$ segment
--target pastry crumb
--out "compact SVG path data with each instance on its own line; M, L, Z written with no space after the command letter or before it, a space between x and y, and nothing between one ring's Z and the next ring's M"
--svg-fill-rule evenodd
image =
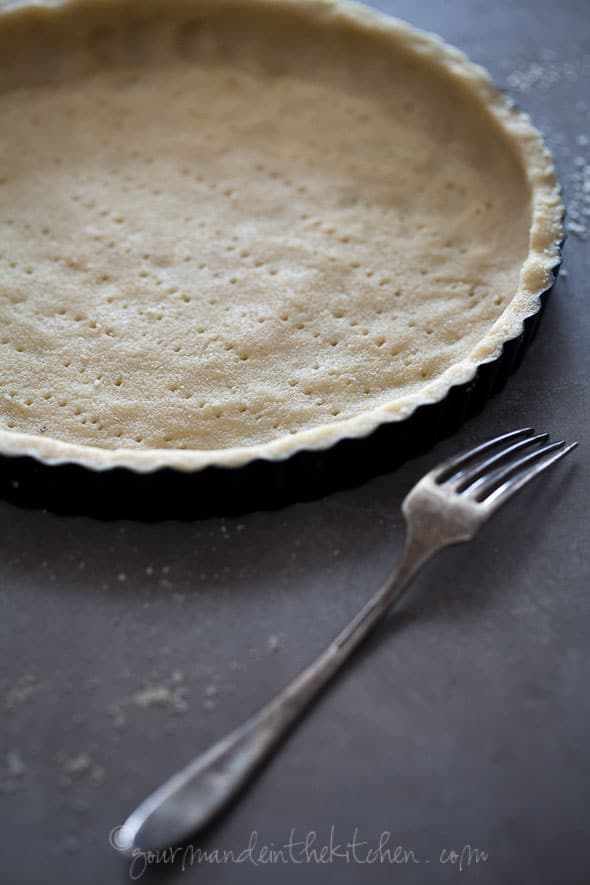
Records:
M19 706L30 702L35 696L39 688L39 684L35 673L26 673L8 690L5 696L5 708L9 711L13 712Z
M267 642L267 649L271 654L275 653L279 650L280 646L280 638L276 635L271 635Z

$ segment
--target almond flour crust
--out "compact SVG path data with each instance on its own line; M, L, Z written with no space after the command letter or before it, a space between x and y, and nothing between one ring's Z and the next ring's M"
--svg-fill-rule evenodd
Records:
M47 421L41 417L30 419L28 410L37 408L37 396L30 397L34 401L27 405L15 379L9 376L13 365L18 366L18 351L7 362L0 352L4 398L0 416L0 453L10 456L28 455L48 464L74 463L99 471L120 466L145 474L167 466L181 471L196 471L208 466L239 467L256 459L284 460L300 450L326 449L342 439L367 436L381 424L405 420L420 406L443 400L451 387L472 381L479 367L497 359L505 343L520 336L526 319L539 311L540 296L551 284L555 268L559 265L563 210L552 160L538 132L528 117L519 111L499 92L483 69L472 63L456 49L444 44L437 37L422 33L397 20L392 19L354 3L340 2L340 0L251 0L251 2L229 2L229 0L215 0L214 4L202 0L175 2L169 4L150 2L142 5L142 14L157 10L164 11L171 23L184 22L183 48L189 55L196 36L190 31L191 15L202 12L206 19L214 5L217 14L226 6L229 15L251 11L269 22L270 27L274 21L281 21L281 17L296 15L297 25L302 33L321 33L323 40L327 31L339 35L337 38L364 47L367 59L373 45L377 56L387 59L390 56L395 68L396 58L402 58L403 65L414 66L416 79L432 77L432 83L447 84L451 102L460 97L465 100L466 107L472 107L476 129L478 126L488 127L490 138L498 138L498 144L506 147L506 173L511 184L523 196L526 192L526 199L519 199L516 204L523 209L516 225L513 218L506 217L506 241L526 237L525 250L520 258L516 245L514 254L509 257L519 273L512 276L508 273L502 285L512 285L511 291L505 293L505 298L488 322L485 315L481 322L489 325L476 341L468 340L465 352L448 366L443 363L440 371L437 368L437 345L428 345L430 350L412 351L412 335L419 335L409 331L408 365L399 371L400 385L392 385L389 397L387 385L379 389L379 378L374 389L368 394L368 405L365 409L358 398L354 413L346 414L346 401L342 388L335 387L327 380L328 368L318 384L320 395L307 406L308 400L302 400L304 406L292 406L289 398L297 396L292 392L310 383L310 365L303 366L299 375L291 371L276 381L276 389L273 389L272 371L261 385L256 359L267 372L272 363L258 356L256 338L252 354L240 350L239 321L236 319L233 340L229 334L222 335L224 346L231 345L224 358L214 364L203 359L203 373L211 375L216 368L215 383L220 384L219 375L224 375L224 359L237 361L227 364L233 389L226 408L226 415L219 418L221 424L215 425L216 403L208 403L202 408L208 411L197 413L197 419L191 417L192 413L183 411L184 405L178 406L178 413L168 412L159 400L154 400L153 424L159 434L167 426L186 425L186 437L179 437L184 448L175 446L173 437L160 446L150 443L150 399L146 392L146 414L142 414L136 395L129 412L124 409L113 423L109 410L111 402L116 413L117 400L102 400L99 397L95 415L93 414L93 400L90 392L84 401L83 416L87 419L81 429L69 430L70 424L64 419L62 427L62 435L81 433L80 439L59 438L59 434L53 436L52 417L63 414L59 410L69 408L69 403L62 405L47 386L43 366L37 362L39 402L46 391L53 394L46 402ZM63 23L75 22L77 27L87 14L107 17L109 11L117 9L117 26L120 29L126 15L134 28L137 26L138 3L97 4L89 0L72 0L54 7L29 6L3 13L0 17L0 43L16 34L18 39L27 41L27 33L33 48L31 58L24 59L21 68L15 63L9 72L14 79L9 88L18 91L21 87L34 93L41 86L19 81L19 75L25 79L26 66L31 64L36 52L34 35L36 26L54 25L59 29ZM399 354L394 353L398 347L398 317L385 320L375 319L369 331L368 353L378 367L380 359L384 372L389 371ZM297 289L296 270L301 264L297 253L286 269L279 261L281 280L274 282L264 276L264 284L259 284L268 297L262 298L264 312L271 313L268 322L276 322L281 329L279 316L272 316L274 303L271 297L278 291L294 290L292 301L296 311L303 303ZM357 324L343 335L343 343L339 339L334 345L328 339L341 320L349 320L334 293L339 289L337 285L327 288L326 303L330 306L331 318L317 327L324 353L332 346L336 349L349 346L348 340L355 340ZM5 316L11 316L10 310L18 310L20 305L31 299L25 283L15 282L8 271L4 274L0 271L0 299L7 299L8 313ZM256 396L265 388L268 390L268 409L263 404L258 413L252 412L247 393L240 389L238 361L256 365L248 383L258 384ZM220 439L230 439L230 444L217 447L191 447L191 426L220 426ZM353 386L356 383L356 375L363 374L362 357L358 356L359 351L346 351L346 359L339 363L327 362L326 365L335 367L332 372L340 372L339 378L350 374ZM93 27L93 65L98 57L99 72L102 64L107 68L114 64L109 57L109 36L95 26ZM109 396L119 395L128 378L124 377L127 371L132 376L134 364L126 350L121 365L114 365L113 376L107 378L111 386ZM309 102L305 106L306 113L315 99L313 77L311 85L299 82L305 73L302 67L295 79L294 90ZM286 83L291 72L281 70L281 63L270 52L267 68L263 75ZM393 304L396 280L400 270L393 265L387 275L385 266L379 269L379 278L387 281L383 284ZM365 269L351 267L339 285L348 296L360 289L357 271ZM343 255L353 254L356 244L354 230L350 234L347 229L335 253L339 265ZM114 437L109 436L110 426L124 426L126 420L139 426L136 439L131 438L132 432L121 431L121 438L125 441L119 445ZM167 382L166 404L183 397L183 375L181 372L177 381ZM20 333L24 327L34 348L36 336L43 336L43 324L31 324L26 317L17 331ZM109 346L108 328L103 320L98 330L92 328L92 314L81 316L86 336L102 330ZM417 325L420 335L429 333L424 325L424 315L434 308L426 293L423 310L417 310ZM284 407L286 417L281 425L272 431L266 424L271 413ZM328 246L321 245L320 252L322 280L333 280L334 271L329 272L323 267L328 259ZM37 342L38 348L57 349L53 326L48 325L48 339ZM210 56L211 78L227 63L216 54L217 50ZM482 310L498 296L491 283L485 285ZM432 369L426 371L426 378L422 382L419 377L421 360L425 361L425 355L433 358ZM14 341L8 322L2 326L6 347L22 346ZM365 294L360 298L363 310L367 304L381 304L378 295ZM106 380L97 375L108 375L111 363L105 356L106 371L99 371L91 384L99 386ZM150 302L145 309L151 312L147 320L156 324L159 322L158 311ZM234 444L241 427L251 427L245 435L246 444ZM24 432L20 427L33 420L37 422L38 432ZM184 293L189 300L195 296L193 290L169 293L181 299ZM314 328L315 318L299 317L303 326ZM221 268L224 285L237 285L224 277L230 264ZM121 317L122 304L118 303L120 293L113 294L118 311L116 319ZM248 271L252 276L253 286L259 278L256 276L256 268L248 264ZM289 358L293 348L290 340L284 349L284 360ZM36 266L24 269L34 282L36 277ZM499 242L503 249L510 251L508 245L502 242L502 225L499 224ZM251 73L240 68L238 80L243 74L246 86ZM53 301L57 310L69 310L67 299L63 308L61 302ZM269 205L275 205L271 183L263 194L271 193ZM256 421L264 425L260 438L256 439ZM272 260L264 262L265 271L272 275ZM314 304L320 303L321 292L313 292ZM293 381L291 394L280 385ZM408 302L408 313L404 314L404 322L411 316L412 303ZM59 86L61 73L51 71L50 80L54 75ZM443 125L439 134L442 143L447 138ZM360 96L361 117L364 116L363 103L367 97ZM377 134L368 147L373 150L374 144L380 143ZM326 413L326 409L335 401L334 414ZM481 280L475 277L471 284L475 291ZM306 242L307 233L293 244L299 248L299 242ZM380 355L384 347L391 347L386 357ZM247 314L248 304L258 304L255 298L243 306ZM219 87L219 94L224 101L227 94ZM469 318L466 312L464 327L469 328ZM383 326L385 333L380 332L382 322L389 322L390 326ZM379 188L377 184L373 196L378 200ZM284 308L282 302L276 304L278 313ZM370 230L370 219L365 218L366 230ZM465 167L469 171L471 161L468 155ZM314 402L316 404L317 424L314 423ZM239 418L241 407L248 418ZM44 303L42 295L35 296L40 304ZM246 271L244 271L244 286L248 286ZM82 248L80 262L82 265L85 251ZM88 156L92 156L92 145L88 146ZM0 193L0 200L6 204L6 197ZM4 106L0 95L0 115ZM425 189L427 190L429 178L425 178ZM246 256L243 261L250 261L252 255ZM360 138L361 120L357 124ZM450 349L455 343L444 343ZM231 408L238 410L233 418ZM5 257L10 263L10 250ZM498 189L501 190L502 181L498 180ZM364 187L369 178L362 178ZM217 347L215 340L208 346ZM216 431L210 437L214 443ZM415 266L412 271L419 279ZM73 353L70 362L78 357ZM367 81L374 75L367 73ZM285 198L287 204L292 198L291 196ZM101 443L93 446L93 439ZM289 335L295 335L295 330L290 330ZM99 227L97 236L103 236ZM374 273L370 264L368 273ZM277 377L280 375L280 366L277 368ZM7 426L10 420L16 426ZM444 218L444 210L441 209L441 218ZM460 230L468 227L467 221ZM367 176L367 171L357 173ZM357 246L362 251L362 241ZM502 265L502 253L498 265ZM378 120L374 126L382 125ZM254 246L258 245L254 235ZM421 303L417 295L418 308ZM354 214L345 216L353 219ZM429 274L430 268L423 268ZM77 300L76 308L81 309ZM231 201L231 193L226 198ZM177 266L172 262L172 270ZM391 327L391 337L387 330ZM120 374L122 383L118 384ZM485 273L485 261L482 267ZM441 328L445 328L441 319ZM392 205L391 197L388 208ZM411 213L411 206L406 210Z

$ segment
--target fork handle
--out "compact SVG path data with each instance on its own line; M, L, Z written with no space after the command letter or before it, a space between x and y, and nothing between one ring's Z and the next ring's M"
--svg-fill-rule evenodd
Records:
M436 550L426 549L415 543L410 536L407 540L401 560L395 572L321 654L290 683L255 714L165 782L134 811L113 838L115 847L129 855L174 846L206 826L244 786L298 719L407 587L411 579Z

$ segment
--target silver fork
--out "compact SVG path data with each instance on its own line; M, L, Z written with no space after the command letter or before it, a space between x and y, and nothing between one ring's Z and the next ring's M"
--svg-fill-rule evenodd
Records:
M407 529L404 549L398 568L343 631L339 634L322 654L258 712L164 783L135 810L113 836L114 847L128 855L171 847L205 827L243 787L285 734L395 602L424 563L446 546L470 540L481 526L503 504L533 478L572 451L578 443L566 446L563 441L546 445L549 434L535 434L530 427L501 435L443 463L423 477L405 498L402 507Z

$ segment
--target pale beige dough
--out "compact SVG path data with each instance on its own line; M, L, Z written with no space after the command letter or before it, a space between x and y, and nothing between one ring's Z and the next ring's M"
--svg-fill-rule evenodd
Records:
M384 410L401 416L430 385L486 349L490 330L513 324L512 301L524 289L524 272L540 287L554 262L560 208L551 168L534 131L523 120L520 141L513 130L519 122L478 72L497 108L493 114L469 79L455 74L440 44L418 55L401 26L392 28L361 12L329 14L334 4L194 2L164 3L122 6L114 17L105 4L80 3L46 16L23 13L0 17L0 435L27 438L106 449L228 450L258 447L307 431L321 430ZM530 256L535 186L546 200L535 265ZM527 164L527 149L546 161L534 181Z

